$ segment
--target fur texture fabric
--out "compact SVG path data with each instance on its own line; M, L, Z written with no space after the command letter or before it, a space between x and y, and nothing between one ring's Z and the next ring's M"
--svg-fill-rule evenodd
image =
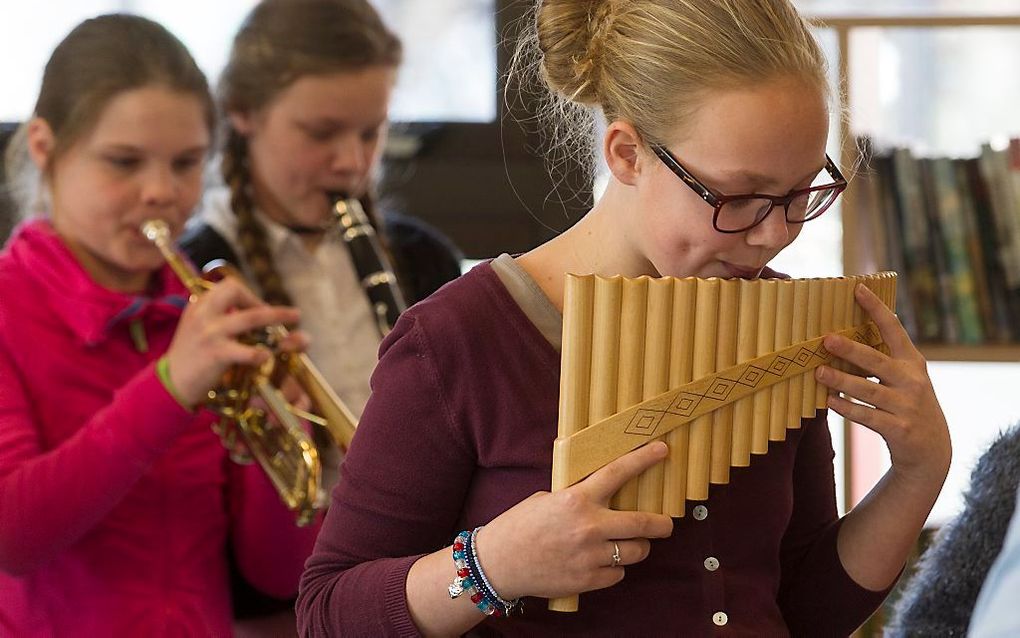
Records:
M904 588L885 633L886 637L897 638L965 636L974 606L985 578L1001 549L1016 503L1017 486L1020 481L1020 424L1016 424L997 438L980 458L972 472L970 485L964 496L964 507L961 513L938 532L934 541L917 563L914 574Z

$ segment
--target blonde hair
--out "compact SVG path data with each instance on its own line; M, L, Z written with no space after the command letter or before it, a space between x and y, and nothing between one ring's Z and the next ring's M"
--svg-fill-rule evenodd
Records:
M401 62L402 48L399 39L387 28L368 0L263 0L248 15L234 39L229 60L220 78L218 89L220 108L226 114L233 112L253 113L265 107L294 82L303 76L356 71L375 66L397 67ZM247 138L229 126L229 118L225 117L226 131L221 165L223 178L231 193L231 207L238 220L238 240L242 254L266 301L272 304L288 305L292 302L275 267L267 242L265 229L255 216ZM364 198L363 205L374 221L374 209L370 198Z
M524 29L515 58L514 73L537 76L549 90L540 115L552 125L553 145L575 156L581 150L591 151L594 110L601 111L607 121L624 120L632 123L645 142L663 143L678 130L683 130L708 93L792 76L828 97L827 65L823 54L804 21L789 0L538 0L531 28Z

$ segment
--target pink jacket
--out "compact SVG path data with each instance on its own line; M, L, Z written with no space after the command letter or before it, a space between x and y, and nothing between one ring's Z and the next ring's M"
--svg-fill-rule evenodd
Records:
M85 272L46 221L23 224L0 257L0 636L227 636L232 630L226 547L229 540L239 567L251 583L268 594L281 597L294 595L304 560L310 553L319 524L299 529L258 467L230 463L216 435L210 431L211 414L188 414L165 390L155 374L154 362L168 347L187 295L168 267L158 273L162 285L157 298L135 297L100 287ZM140 353L128 325L138 320L143 326L149 349Z

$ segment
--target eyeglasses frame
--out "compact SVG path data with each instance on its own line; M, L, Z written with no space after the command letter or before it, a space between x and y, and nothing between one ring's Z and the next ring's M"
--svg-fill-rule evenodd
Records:
M783 207L787 223L802 224L817 218L827 210L847 187L848 183L833 160L826 154L826 162L824 169L834 181L832 183L791 191L783 196L775 196L757 193L730 195L715 193L690 173L664 145L653 144L649 147L669 169L706 202L713 206L713 228L718 232L730 234L745 232L763 222L778 205ZM744 228L736 230L721 229L718 225L719 212L726 203L747 199L768 199L771 203L769 209L752 224ZM833 189L835 187L837 191L831 202L815 214L802 220L789 220L789 206L795 198L814 192Z

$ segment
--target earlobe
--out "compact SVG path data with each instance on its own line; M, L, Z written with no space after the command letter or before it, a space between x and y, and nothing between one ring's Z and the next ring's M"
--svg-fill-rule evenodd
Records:
M51 127L47 121L39 117L34 117L27 123L26 137L29 156L40 172L45 173L47 169L55 144L55 136Z
M251 133L252 127L251 117L248 113L239 111L230 111L228 116L231 126L237 133L243 136L247 136Z
M617 120L609 125L605 134L603 151L609 169L617 181L627 185L634 185L640 173L642 167L639 150L642 143L641 137L633 126L628 122Z

